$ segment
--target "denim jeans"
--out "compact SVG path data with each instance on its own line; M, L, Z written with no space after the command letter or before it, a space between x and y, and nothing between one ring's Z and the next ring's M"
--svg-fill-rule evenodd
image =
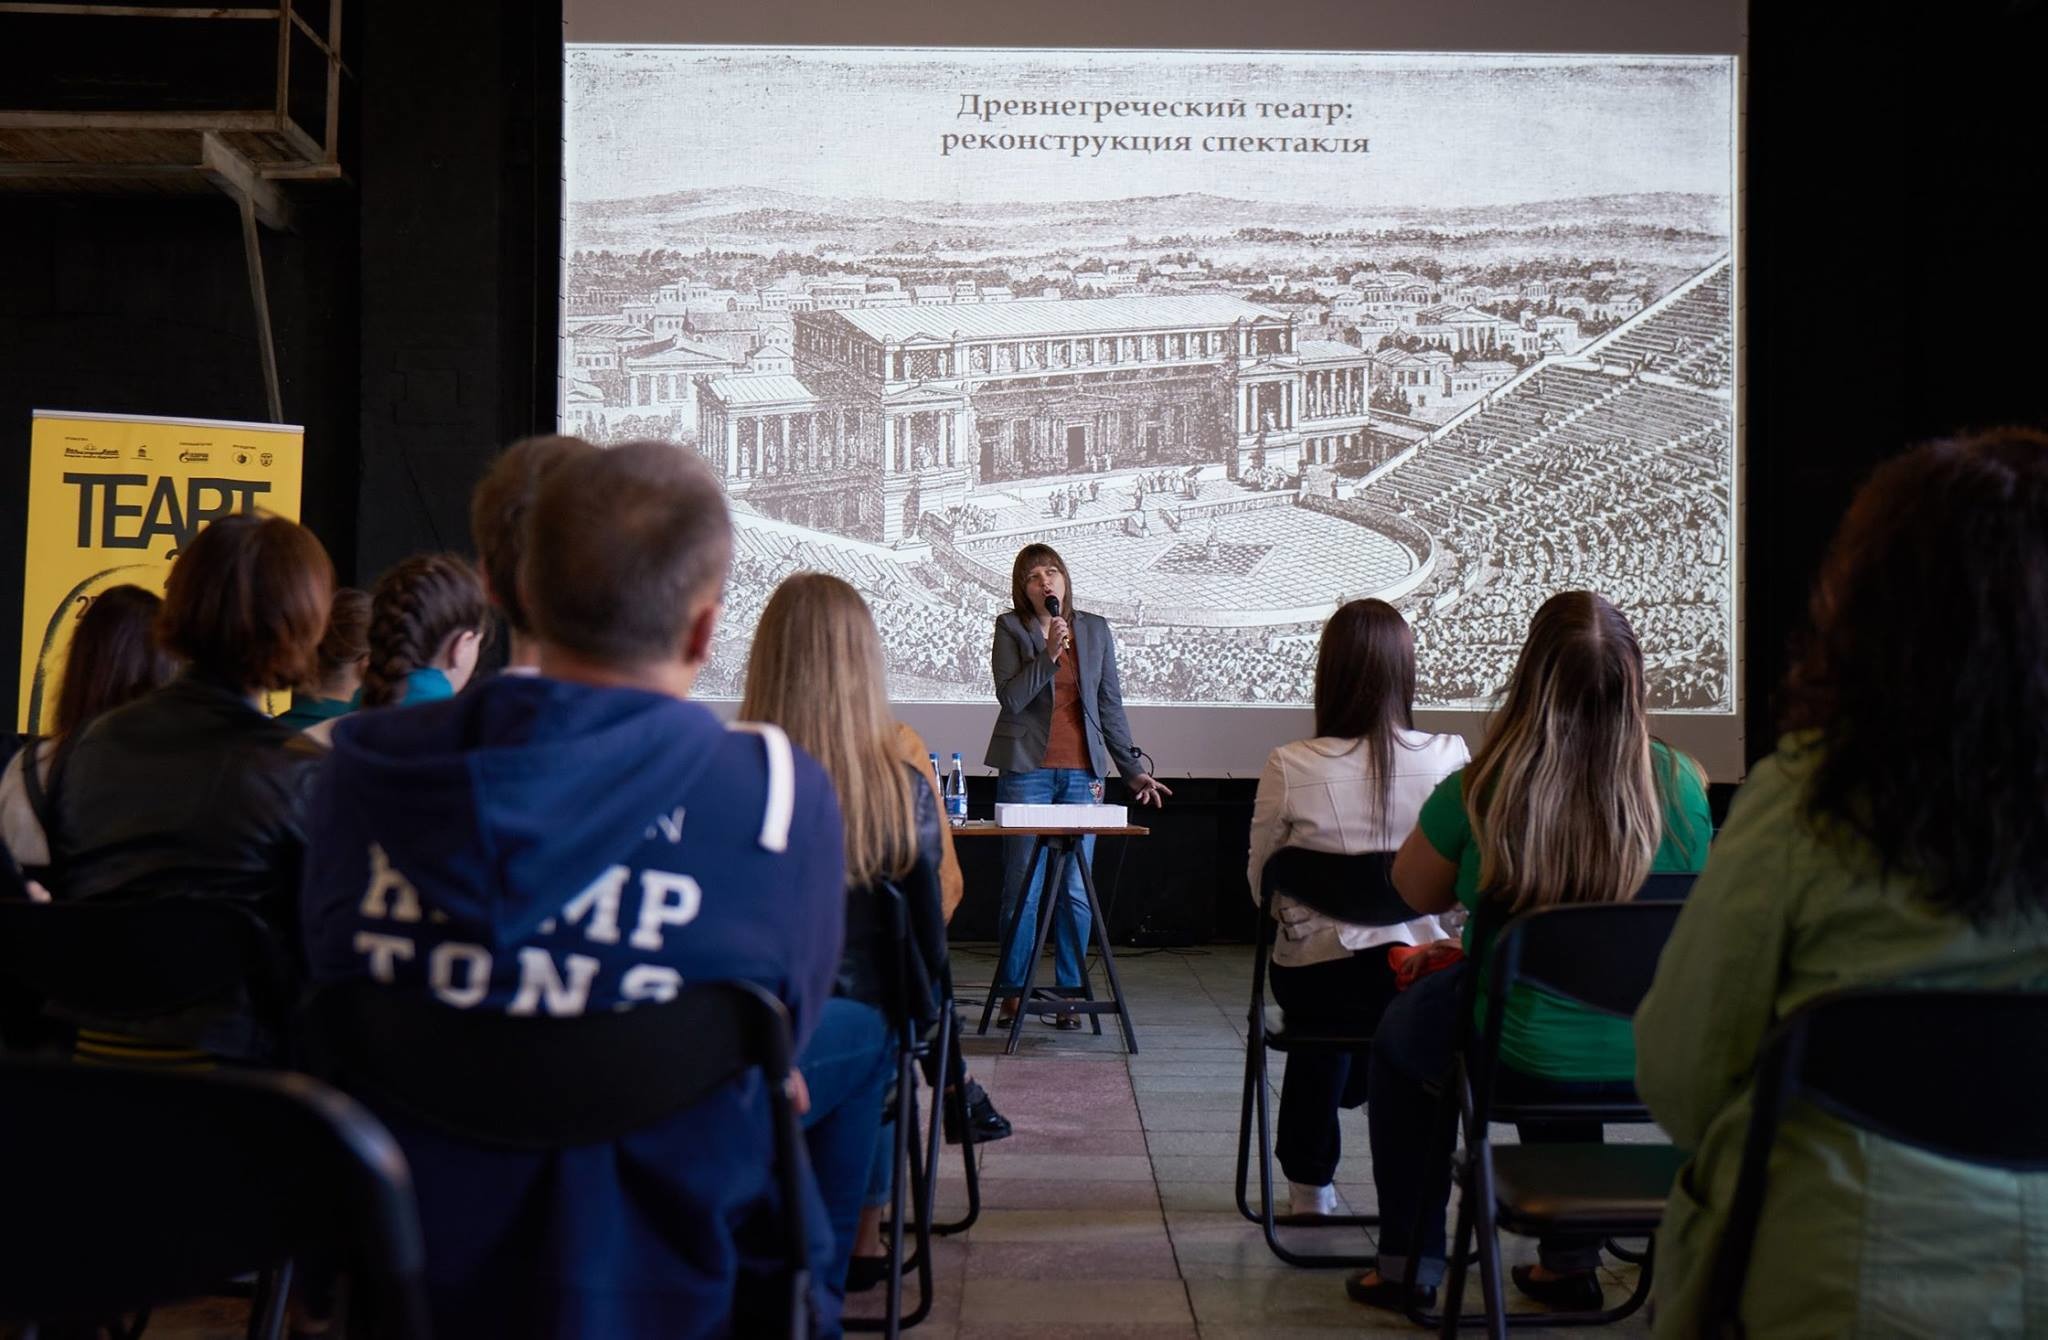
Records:
M835 1305L843 1298L846 1275L881 1118L883 1097L894 1068L893 1034L881 1009L839 996L826 1002L815 1031L797 1061L810 1096L810 1110L802 1117L809 1161L832 1228L835 1260L825 1287Z
M1010 951L1000 966L999 981L1006 986L1022 985L1035 933L1046 864L1054 856L1048 847L1026 872L1036 838L1010 837L1004 840L1003 924L1006 928L1014 917L1020 917ZM1077 988L1082 985L1082 969L1091 921L1091 917L1079 862L1092 862L1095 837L1083 837L1066 875L1061 907L1052 920L1056 985ZM1088 769L1045 769L1001 773L997 785L997 803L1072 804L1096 803L1099 780Z
M1450 1194L1449 1148L1440 1125L1441 1099L1428 1088L1446 1079L1458 1034L1460 990L1469 962L1422 977L1388 1006L1376 1031L1369 1067L1368 1127L1381 1215L1378 1268L1382 1278L1401 1279L1410 1256L1417 1258L1417 1281L1434 1288L1444 1275L1446 1252L1445 1208ZM1628 1083L1564 1081L1524 1074L1502 1065L1495 1072L1494 1094L1504 1101L1536 1101L1577 1097L1611 1097L1633 1091ZM1549 1234L1539 1242L1539 1258L1545 1267L1560 1272L1590 1269L1600 1264L1600 1239ZM1595 1122L1518 1123L1523 1142L1599 1142L1603 1128ZM1425 1210L1421 1240L1409 1241L1418 1204Z

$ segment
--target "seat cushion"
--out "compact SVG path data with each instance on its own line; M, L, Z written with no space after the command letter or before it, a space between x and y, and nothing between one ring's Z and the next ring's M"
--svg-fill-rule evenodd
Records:
M1632 1228L1652 1232L1661 1221L1669 1191L1687 1155L1669 1144L1527 1144L1493 1148L1495 1187L1503 1227L1515 1224L1544 1225L1614 1232Z

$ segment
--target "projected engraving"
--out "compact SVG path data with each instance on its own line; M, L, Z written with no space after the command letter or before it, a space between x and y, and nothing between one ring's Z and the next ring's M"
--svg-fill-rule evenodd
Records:
M1590 586L1617 600L1642 636L1657 709L1732 712L1734 373L1732 62L1712 58L762 50L571 47L563 428L603 442L657 435L701 453L726 484L739 532L724 643L699 689L734 694L755 617L776 581L801 568L838 572L864 591L882 628L898 701L984 701L990 620L1008 601L1009 557L1031 539L1055 544L1073 569L1076 602L1117 625L1126 697L1135 702L1305 704L1320 623L1339 601L1372 594L1399 604L1416 628L1424 705L1481 705L1503 683L1535 607L1556 590Z

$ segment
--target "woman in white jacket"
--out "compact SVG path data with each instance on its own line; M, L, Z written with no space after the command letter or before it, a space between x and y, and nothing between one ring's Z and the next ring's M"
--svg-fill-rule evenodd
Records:
M1419 808L1439 782L1470 760L1461 737L1418 732L1412 722L1415 675L1412 633L1397 610L1378 599L1343 604L1324 627L1320 643L1314 688L1315 736L1273 750L1260 777L1252 819L1248 879L1256 901L1266 860L1282 846L1348 854L1396 850L1415 824ZM1270 981L1290 1026L1369 1035L1397 989L1388 950L1446 939L1449 930L1430 915L1392 926L1364 927L1340 923L1282 897L1276 905L1277 926ZM1275 1151L1290 1185L1290 1209L1297 1217L1337 1213L1332 1178L1341 1153L1338 1110L1367 1100L1363 1057L1308 1053L1290 1056L1283 1081Z

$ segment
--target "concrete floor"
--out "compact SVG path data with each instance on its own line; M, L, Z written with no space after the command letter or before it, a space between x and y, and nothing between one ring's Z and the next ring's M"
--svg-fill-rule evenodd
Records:
M1125 952L1117 962L1132 1008L1140 1053L1126 1057L1111 1016L1100 1038L1029 1021L1017 1056L1002 1056L998 1037L968 1038L970 1065L1016 1128L1010 1139L981 1147L983 1211L970 1232L936 1244L936 1310L915 1335L937 1337L1286 1337L1420 1334L1405 1318L1353 1304L1342 1291L1343 1270L1302 1270L1279 1261L1234 1207L1233 1191L1251 955L1247 947L1221 946L1202 951ZM1358 1211L1376 1207L1363 1110L1341 1116L1345 1154L1337 1178L1340 1195ZM1288 1241L1310 1251L1368 1253L1372 1242L1365 1230L1283 1230ZM984 990L994 958L983 946L955 946L955 974L963 1000ZM954 1218L965 1205L957 1149L941 1178L939 1218ZM1613 1261L1607 1296L1616 1303L1634 1286L1634 1268ZM1648 1334L1640 1315L1590 1333L1615 1338ZM1504 1248L1509 1263L1534 1260L1534 1243L1508 1238ZM853 1299L849 1316L878 1311L879 1291ZM1276 1054L1271 1077L1277 1085L1284 1059ZM1479 1303L1475 1271L1467 1306Z

